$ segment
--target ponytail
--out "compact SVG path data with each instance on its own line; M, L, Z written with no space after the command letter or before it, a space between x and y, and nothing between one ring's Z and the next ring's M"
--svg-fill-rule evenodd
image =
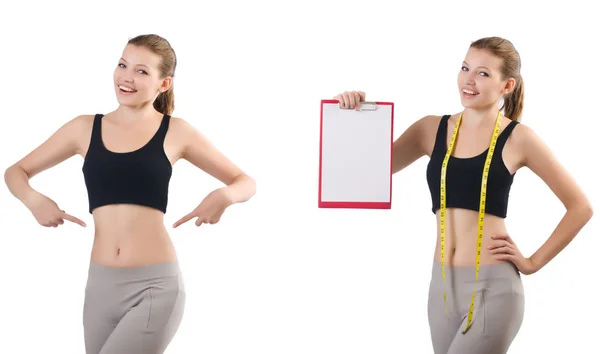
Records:
M153 104L154 108L159 112L163 114L170 115L174 112L174 94L173 87L170 87L166 92L160 93L156 99Z
M502 108L504 111L504 115L508 118L515 121L520 121L523 109L524 101L524 86L523 79L519 78L513 91L504 98L504 102Z

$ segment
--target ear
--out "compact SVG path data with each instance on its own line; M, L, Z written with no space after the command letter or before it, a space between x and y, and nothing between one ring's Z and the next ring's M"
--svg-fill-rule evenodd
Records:
M162 82L161 86L159 88L159 93L162 93L167 91L171 86L173 81L171 77L165 77Z
M505 84L503 88L502 93L503 95L507 95L511 93L514 89L516 84L516 80L513 78L509 78Z

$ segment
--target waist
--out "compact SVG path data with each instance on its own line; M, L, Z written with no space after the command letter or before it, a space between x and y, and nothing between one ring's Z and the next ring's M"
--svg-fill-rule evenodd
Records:
M143 206L122 204L118 205L108 205L95 209L93 215L94 219L95 231L92 253L92 261L103 265L119 267L126 266L139 266L162 262L168 262L176 259L175 251L164 223L164 215L161 211Z
M106 233L113 234L121 232L129 233L136 230L145 231L149 229L161 229L166 231L164 224L164 213L158 209L136 204L110 204L96 208L92 213L94 220L95 229L96 233Z
M448 209L446 217L446 230L444 260L447 266L475 266L476 260L478 239L479 219L478 212L461 209ZM489 253L487 247L493 242L492 235L505 235L508 233L504 219L493 215L486 214L484 218L481 247L481 253L480 264L498 264L507 262L497 260L493 255ZM440 216L439 211L436 215L437 223L437 237L434 261L441 262L441 251L442 242L441 238Z

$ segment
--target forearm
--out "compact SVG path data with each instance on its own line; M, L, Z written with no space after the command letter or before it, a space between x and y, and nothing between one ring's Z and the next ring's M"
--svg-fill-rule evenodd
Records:
M255 180L250 177L246 175L241 175L236 177L233 182L225 187L224 188L227 194L230 204L242 203L248 200L255 194L256 190L256 185Z
M530 258L537 271L541 269L562 251L574 238L591 218L593 213L589 204L583 204L569 208L549 238Z
M4 176L5 182L11 194L19 200L26 206L28 206L28 203L32 196L37 193L29 184L29 177L25 171L17 165L14 165L6 169Z

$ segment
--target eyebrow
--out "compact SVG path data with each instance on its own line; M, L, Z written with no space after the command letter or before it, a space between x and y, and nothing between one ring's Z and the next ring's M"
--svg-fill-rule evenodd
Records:
M147 65L143 64L137 64L140 66L145 66L143 67L149 68ZM128 63L125 59L121 57L120 60L125 61L123 62Z
M490 69L484 66L480 66L480 68L483 68L488 70L491 71ZM470 65L464 61L463 60L463 64Z

